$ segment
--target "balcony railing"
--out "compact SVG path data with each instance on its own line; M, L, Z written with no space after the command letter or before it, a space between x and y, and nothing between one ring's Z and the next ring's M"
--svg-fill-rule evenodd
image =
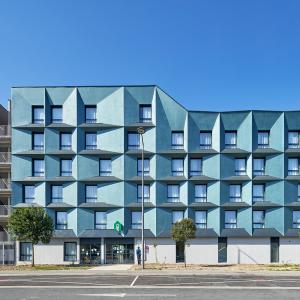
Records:
M0 125L0 137L10 137L11 135L11 127L8 125Z
M10 212L10 206L6 205L0 205L0 217L3 216L8 216Z
M11 182L9 178L0 178L0 191L2 190L6 190L11 188Z
M11 153L7 152L0 152L0 163L4 163L7 164L11 163Z

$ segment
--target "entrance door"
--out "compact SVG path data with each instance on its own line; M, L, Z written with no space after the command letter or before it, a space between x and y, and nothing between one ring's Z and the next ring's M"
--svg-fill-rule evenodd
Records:
M278 263L279 261L279 238L277 237L271 237L270 242L271 250L270 248L271 254L271 263Z
M221 237L219 238L218 239L218 262L221 263L226 263L227 261L227 238Z
M80 260L81 264L101 264L101 241L97 242L97 240L93 241L87 241L81 240L80 245Z
M184 244L182 243L176 243L176 263L180 263L184 262Z
M134 245L132 244L106 244L106 263L109 264L133 264L134 262Z

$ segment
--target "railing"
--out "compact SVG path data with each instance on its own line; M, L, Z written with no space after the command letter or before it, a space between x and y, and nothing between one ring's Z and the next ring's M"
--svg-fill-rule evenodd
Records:
M0 137L10 137L11 135L11 127L8 125L0 125Z
M8 216L10 212L10 206L6 205L0 205L0 217L3 216Z
M0 190L6 190L11 188L11 182L9 178L0 178Z
M11 161L11 153L7 152L0 152L0 163L10 163Z

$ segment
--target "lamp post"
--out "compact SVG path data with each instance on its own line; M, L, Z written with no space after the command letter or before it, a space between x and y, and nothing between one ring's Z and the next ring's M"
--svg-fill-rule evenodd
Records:
M142 144L142 269L144 269L145 256L145 252L144 233L144 146L143 135L145 131L143 127L139 127L137 130L137 131L140 135Z

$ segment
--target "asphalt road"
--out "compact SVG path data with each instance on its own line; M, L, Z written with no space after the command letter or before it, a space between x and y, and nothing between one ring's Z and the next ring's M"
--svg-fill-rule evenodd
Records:
M94 274L90 275L72 275L68 274L60 275L34 275L27 275L9 276L0 275L0 300L14 300L49 299L53 300L60 299L66 300L87 299L153 299L205 299L214 300L230 298L231 300L240 299L246 300L251 299L270 299L274 300L291 299L300 299L300 276L269 276L247 275L160 275L111 275L107 274L103 275Z

